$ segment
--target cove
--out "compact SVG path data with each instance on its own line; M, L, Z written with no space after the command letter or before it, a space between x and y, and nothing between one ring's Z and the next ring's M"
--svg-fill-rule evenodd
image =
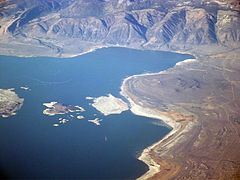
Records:
M110 93L117 97L123 98L119 95L121 84L124 78L132 75L144 73L155 73L173 67L178 61L195 58L190 55L156 51L136 50L124 48L103 48L93 52L72 58L31 57L29 58L6 56L0 56L0 89L15 88L15 92L25 100L23 106L17 115L6 118L0 118L0 168L2 173L9 178L35 178L104 179L113 178L111 179L137 178L146 172L148 168L145 164L137 159L142 150L147 147L163 138L163 137L172 130L159 121L151 118L137 116L128 111L115 115L105 116L88 104L92 102L85 99L87 96L96 97L106 95ZM45 108L42 104L48 102L55 101L66 104L82 106L86 111L82 113L85 119L77 119L73 112L74 117L70 117L69 114L50 116L45 115L42 113ZM69 122L58 127L53 127L53 124L58 122L58 117L69 119ZM96 117L103 119L99 127L87 121L93 119ZM28 86L32 91L27 91L20 88L22 86Z

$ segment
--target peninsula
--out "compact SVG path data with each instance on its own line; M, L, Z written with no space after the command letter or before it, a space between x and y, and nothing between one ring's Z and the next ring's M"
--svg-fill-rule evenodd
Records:
M163 121L174 129L163 139L149 147L144 149L139 159L148 164L150 170L138 179L168 179L172 177L176 178L180 177L194 179L197 172L199 178L208 179L210 171L213 177L223 177L226 179L233 179L238 177L235 167L234 162L239 154L236 150L240 148L239 136L239 128L240 88L239 84L240 70L239 58L237 58L240 50L213 52L209 54L195 50L190 52L196 56L196 60L192 61L187 60L177 64L175 67L163 72L148 74L137 75L126 78L123 83L121 89L121 94L125 96L129 101L131 105L131 111L137 115L145 116L159 119ZM212 158L204 158L202 156ZM226 165L229 168L225 169Z

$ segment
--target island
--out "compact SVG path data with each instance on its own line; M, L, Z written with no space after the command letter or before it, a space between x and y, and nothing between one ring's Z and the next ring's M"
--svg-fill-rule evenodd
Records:
M122 99L114 97L113 95L109 94L107 96L103 96L96 98L93 99L94 104L93 102L92 106L102 113L106 116L112 114L119 114L123 112L124 111L128 110L128 105Z
M85 109L79 106L67 105L56 102L52 102L48 103L44 103L42 104L48 108L43 111L43 114L45 114L49 116L53 116L57 114L65 114L71 112L75 112L79 111L81 112L85 111Z
M16 115L16 111L20 109L22 109L21 108L23 104L24 100L23 98L19 98L17 94L13 91L15 89L0 89L0 116L4 118L6 118L13 115Z
M76 119L83 119L85 117L81 115L80 115L76 117L78 118Z
M62 118L64 119L60 120L59 121L60 124L64 124L68 122L70 120L66 119Z
M27 91L28 91L32 90L30 88L25 86L22 86L19 88Z
M92 120L88 120L88 121L93 123L97 125L98 126L102 125L99 123L103 120L102 119L96 118Z

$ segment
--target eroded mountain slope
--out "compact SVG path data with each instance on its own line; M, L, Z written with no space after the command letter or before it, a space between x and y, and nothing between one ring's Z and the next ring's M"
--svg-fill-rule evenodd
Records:
M205 0L199 1L180 1L170 0L166 1L148 0L135 1L121 0L102 1L98 0L91 1L79 0L65 1L61 0L33 1L26 0L22 1L10 0L2 3L0 17L0 38L1 54L8 54L28 56L34 55L63 56L71 56L76 55L94 48L105 46L125 46L133 48L164 50L187 50L200 45L215 45L239 47L239 4L235 2L231 4L230 2L210 1ZM20 51L18 46L25 46Z

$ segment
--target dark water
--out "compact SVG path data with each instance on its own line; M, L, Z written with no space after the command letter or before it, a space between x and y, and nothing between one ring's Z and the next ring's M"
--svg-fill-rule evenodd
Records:
M88 54L73 58L62 59L45 57L27 58L0 56L0 88L14 88L18 95L24 98L24 104L21 110L17 112L16 116L0 119L0 168L5 177L12 178L75 178L82 179L131 178L135 178L141 175L148 170L147 166L136 158L144 148L159 140L163 137L171 130L165 126L155 125L161 121L149 118L137 116L128 111L115 115L104 116L88 104L91 103L84 98L90 96L98 97L110 93L120 98L120 87L123 79L128 76L146 72L157 72L173 66L176 62L193 57L189 55L185 55L165 52L141 51L122 48L104 48ZM65 104L78 105L83 107L87 110L81 114L85 116L85 119L70 118L68 114L51 117L41 114L45 108L42 103L54 101ZM69 122L58 127L53 127L53 124L58 122L60 116L71 120ZM94 113L98 117L103 119L100 127L86 120L95 118ZM31 91L20 90L20 86L27 86L31 88Z

